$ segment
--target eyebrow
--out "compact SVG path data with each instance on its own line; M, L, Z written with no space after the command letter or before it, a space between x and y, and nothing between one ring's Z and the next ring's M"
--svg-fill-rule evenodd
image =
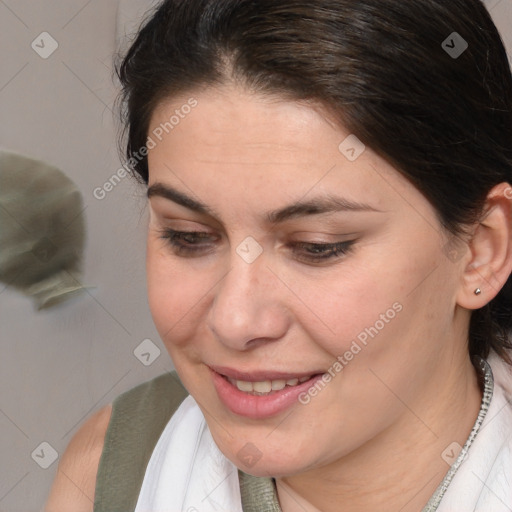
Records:
M298 201L282 208L268 212L265 215L267 222L272 225L279 224L291 219L308 215L331 213L343 211L365 211L382 212L367 204L348 200L344 198L328 194L328 195L311 199L306 201ZM174 188L159 182L157 182L148 187L147 194L148 199L155 196L162 197L185 207L198 213L218 218L218 214L213 209L180 191Z

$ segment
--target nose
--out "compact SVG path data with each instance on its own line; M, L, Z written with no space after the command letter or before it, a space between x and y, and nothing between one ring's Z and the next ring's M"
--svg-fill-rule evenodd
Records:
M248 263L234 251L230 260L231 265L229 271L216 287L215 293L208 316L208 326L215 336L223 345L236 350L248 350L263 343L275 341L283 337L289 326L290 319L288 310L285 303L286 295L286 288L275 274L268 266L267 261L263 252L254 262Z

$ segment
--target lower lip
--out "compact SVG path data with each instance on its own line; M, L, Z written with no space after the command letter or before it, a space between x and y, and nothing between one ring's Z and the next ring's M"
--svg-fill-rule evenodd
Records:
M253 419L264 419L279 414L298 402L299 395L306 392L311 387L323 376L318 374L307 381L295 386L288 386L269 395L252 395L241 391L224 377L212 370L213 382L220 399L233 413Z

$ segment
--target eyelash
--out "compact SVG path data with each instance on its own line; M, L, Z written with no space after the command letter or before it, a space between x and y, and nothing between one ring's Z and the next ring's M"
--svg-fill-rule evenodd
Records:
M304 242L294 242L289 245L295 253L296 248L306 248L313 249L314 253L310 252L299 258L310 262L322 262L336 258L338 259L351 251L355 240L334 243L324 244ZM160 230L160 238L165 240L171 247L174 253L182 257L193 256L200 252L204 252L204 248L201 248L197 243L190 241L190 237L197 240L197 238L204 239L209 238L209 234L204 232L182 231L177 231L169 229ZM191 245L187 245L179 240L184 240ZM320 255L314 256L315 253Z

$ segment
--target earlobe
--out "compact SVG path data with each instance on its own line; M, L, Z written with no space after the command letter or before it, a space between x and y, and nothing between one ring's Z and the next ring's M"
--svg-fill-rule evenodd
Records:
M507 183L502 183L492 188L488 195L482 217L476 225L469 243L471 258L463 272L461 286L458 293L457 302L462 307L473 310L483 307L495 297L507 281L512 271L512 187Z

